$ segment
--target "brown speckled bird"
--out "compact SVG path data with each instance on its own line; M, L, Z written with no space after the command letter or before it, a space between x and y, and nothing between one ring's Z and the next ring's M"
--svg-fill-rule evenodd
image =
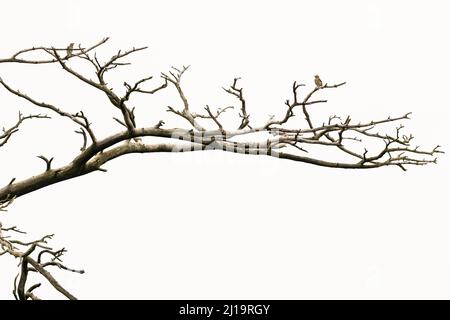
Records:
M66 50L67 50L67 57L68 57L72 56L73 49L74 47L74 43L70 43Z
M321 88L323 85L322 81L318 75L315 75L315 84L317 88Z

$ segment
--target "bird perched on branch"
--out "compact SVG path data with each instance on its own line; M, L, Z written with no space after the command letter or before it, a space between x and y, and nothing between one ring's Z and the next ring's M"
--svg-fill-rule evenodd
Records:
M72 56L74 45L74 43L70 43L66 50L67 50L67 54L66 58L67 58L71 56Z
M323 85L322 81L318 75L315 75L315 84L317 88L321 88Z

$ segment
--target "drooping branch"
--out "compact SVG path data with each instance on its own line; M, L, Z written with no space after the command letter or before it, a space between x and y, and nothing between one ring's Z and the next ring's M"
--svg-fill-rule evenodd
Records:
M60 116L68 118L74 122L78 125L84 128L89 134L94 144L96 141L96 137L90 126L90 123L82 111L75 114L71 114L51 104L43 102L39 102L35 99L32 98L26 94L12 88L7 84L0 77L0 84L11 93L17 96L30 102L34 105L43 109L51 110L52 111ZM34 115L36 116L31 116L23 118L19 123L20 124L24 119L35 118L49 118L48 116Z

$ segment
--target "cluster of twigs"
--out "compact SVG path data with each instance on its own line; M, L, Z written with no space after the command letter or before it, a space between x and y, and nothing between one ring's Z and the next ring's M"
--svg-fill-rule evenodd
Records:
M29 285L30 279L29 274L34 273L38 274L47 280L49 284L67 298L76 301L76 297L63 287L54 277L48 269L55 267L67 271L83 274L84 270L77 270L69 268L62 263L62 256L67 251L63 248L59 250L55 250L48 246L48 241L52 239L53 234L46 235L37 240L25 242L16 238L16 236L26 234L15 226L11 227L3 227L0 221L0 256L5 255L10 255L19 260L19 271L14 280L13 294L16 300L41 300L34 291L41 286L41 283L36 283ZM4 212L11 202L1 204L1 206Z

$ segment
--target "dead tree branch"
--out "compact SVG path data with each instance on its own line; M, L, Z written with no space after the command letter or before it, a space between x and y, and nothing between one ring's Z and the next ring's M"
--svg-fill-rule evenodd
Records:
M204 109L206 113L196 113L192 108L182 87L182 79L190 67L173 68L167 73L161 73L162 83L153 89L143 89L140 87L154 78L150 76L144 77L132 84L124 81L125 92L121 97L107 84L106 73L131 63L123 60L147 47L139 47L124 51L119 50L116 54L102 62L96 50L109 39L105 38L96 45L86 49L80 45L69 55L63 56L64 50L52 47L40 47L19 52L11 58L0 60L1 63L15 62L32 63L37 61L21 59L21 55L30 51L38 51L51 57L37 62L59 64L63 70L86 84L99 90L120 113L120 117L113 117L125 130L99 140L93 130L91 123L83 111L74 114L67 112L62 108L46 102L42 102L12 87L0 78L0 83L7 91L39 108L48 110L62 117L70 119L77 127L74 131L82 137L80 152L71 162L61 167L53 169L50 160L40 156L46 163L46 171L22 181L12 180L0 190L0 200L5 201L10 197L17 197L55 183L83 175L94 171L105 170L100 166L122 154L140 152L166 152L168 147L173 145L175 153L181 150L175 144L149 145L135 146L128 142L132 139L139 143L142 137L156 137L181 140L188 143L182 151L215 149L230 152L265 155L334 168L368 169L389 166L397 166L403 170L412 165L422 165L436 162L436 155L442 152L439 147L423 150L412 145L413 136L403 134L403 126L399 126L394 133L385 133L376 130L381 125L409 119L409 113L402 116L392 117L366 123L355 122L349 117L330 116L326 121L313 120L310 108L328 101L323 99L312 99L317 92L341 87L346 83L312 85L309 90L307 85L294 82L292 88L292 97L285 102L286 110L280 118L271 117L263 124L251 124L247 105L242 87L238 86L239 78L235 78L229 88L223 88L227 93L238 99L240 105L239 110L240 124L236 130L228 129L219 118L226 111L234 108L230 106L213 111L208 105ZM168 107L169 112L188 121L193 129L163 128L164 120L159 120L157 125L138 127L136 121L135 108L130 108L127 103L133 93L154 94L170 86L174 87L182 103L182 108ZM308 145L316 145L326 148L335 148L355 161L337 162L333 160L320 160L308 150ZM92 66L97 78L93 80L68 64L69 60L80 59L86 61ZM4 145L17 130L19 125L26 119L49 117L38 114L26 117L20 116L17 124L8 129L4 129L0 137L0 146ZM263 142L249 141L245 143L233 141L233 137L249 135L256 132L266 132L274 138ZM287 127L296 113L298 108L306 121L306 127L302 128ZM385 147L380 149L373 149L371 141L382 141ZM205 124L200 124L199 120L209 120L217 128L208 128ZM349 142L361 144L359 149ZM307 89L301 98L301 89ZM108 148L112 152L105 152Z
M77 270L66 267L62 262L61 258L66 251L65 249L58 250L54 250L48 246L48 240L52 239L53 235L47 235L37 240L29 242L25 242L18 240L13 236L16 234L22 234L26 233L14 227L5 228L0 224L0 255L8 254L19 260L19 264L20 268L18 276L14 281L14 285L13 294L16 299L21 300L41 300L33 291L42 285L39 283L28 286L29 278L29 272L36 272L46 279L51 286L67 298L71 300L76 300L76 297L63 287L54 277L48 269L51 267L56 267L62 270L76 273L83 274L85 270ZM37 255L37 259L32 257L33 253ZM50 259L45 260L44 254Z
M2 129L2 133L0 135L0 147L4 146L9 140L13 134L19 131L19 127L25 120L34 119L51 119L48 116L39 114L33 115L24 116L20 111L19 113L18 120L14 126L7 128L3 127Z
M53 64L62 68L66 73L100 92L107 99L108 103L118 114L112 118L121 125L120 129L108 136L98 136L84 111L73 113L65 111L63 106L58 106L31 96L16 88L0 77L0 85L9 93L39 109L69 120L76 126L70 129L82 138L81 146L71 161L59 167L52 168L52 160L42 155L37 157L45 162L45 171L21 180L13 178L0 189L0 211L4 211L16 198L53 184L97 171L105 172L104 166L110 161L127 154L138 153L185 152L219 150L226 152L273 157L333 168L366 169L394 166L404 170L411 166L421 166L436 162L438 154L443 153L439 146L423 149L413 144L414 136L404 132L403 122L410 119L410 113L366 122L354 121L350 116L342 117L335 114L323 119L313 116L313 110L328 100L316 99L318 93L342 87L346 83L323 84L318 76L308 85L294 82L292 86L292 97L286 100L280 117L273 116L263 123L251 123L248 103L245 98L243 88L238 84L239 78L235 78L230 87L222 89L238 101L239 105L237 114L238 124L237 129L228 128L222 116L226 111L232 112L233 106L213 109L207 105L198 114L190 103L182 86L182 80L190 66L173 67L167 72L161 74L154 88L143 88L154 79L148 74L136 81L123 81L123 87L117 90L107 83L107 75L131 64L128 60L133 54L143 51L147 47L135 47L125 51L120 50L112 56L105 59L100 58L99 50L109 39L105 38L90 47L72 44L65 48L40 46L18 51L8 58L0 59L0 64L17 63L34 65ZM47 240L51 239L51 234L33 242L23 242L6 234L21 233L16 227L1 228L0 237L1 255L11 255L20 260L20 275L14 283L14 296L22 300L39 298L35 293L41 284L27 285L28 272L38 272L57 290L70 299L76 299L57 282L47 269L53 267L79 273L83 272L66 267L59 259L66 250L55 251L47 246ZM175 89L181 105L166 107L169 113L186 120L189 124L188 128L166 128L164 119L154 119L142 126L138 125L134 106L130 106L131 96L145 93L148 97L170 87ZM26 121L33 119L49 119L50 117L39 113L25 116L20 113L17 122L0 131L0 147L4 146ZM336 150L349 160L321 159L313 147ZM83 71L77 68L73 61L84 61L94 73L93 79ZM306 122L301 126L293 126L291 119L299 113ZM144 143L141 138L154 137L166 139L163 143ZM260 141L252 140L253 133L266 133L266 138ZM390 130L380 130L388 125L397 125ZM235 137L248 138L245 142L237 142ZM29 54L38 54L39 58L30 58ZM121 90L125 90L122 95L118 94Z
M33 47L21 50L13 54L10 58L0 59L0 63L11 63L34 64L47 64L57 62L57 59L32 59L22 58L25 54L34 53L47 53L52 47L38 46L37 47ZM64 59L67 60L71 58L78 57L85 53L90 52L99 47L105 43L109 40L108 36L92 46L88 48L77 48L79 49L74 48L73 50L75 53L66 56ZM56 50L60 52L67 52L67 48L57 48Z

